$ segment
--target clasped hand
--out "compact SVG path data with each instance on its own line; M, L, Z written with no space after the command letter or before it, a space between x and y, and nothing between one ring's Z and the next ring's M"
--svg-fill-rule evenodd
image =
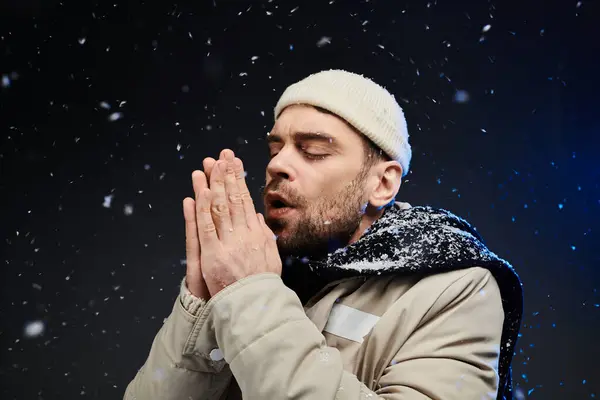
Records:
M222 150L220 159L215 162L204 163L206 173L201 171L194 171L192 177L195 195L195 199L186 198L183 205L186 224L187 285L192 294L207 300L226 287L241 279L256 274L268 272L281 274L282 264L277 248L275 235L266 224L263 216L256 211L246 183L242 161L230 150Z

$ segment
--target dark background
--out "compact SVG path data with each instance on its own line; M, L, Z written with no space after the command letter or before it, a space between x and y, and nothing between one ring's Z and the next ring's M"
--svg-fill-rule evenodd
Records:
M394 93L406 112L414 154L412 168L398 195L398 200L447 208L476 225L491 249L511 262L523 277L526 312L513 366L518 399L600 399L600 277L597 252L600 216L599 61L599 16L594 1L440 1L371 0L277 1L113 2L3 0L0 7L0 203L1 208L0 399L119 399L148 354L152 340L172 308L184 270L185 250L182 199L192 194L190 175L206 155L216 157L222 148L231 148L244 159L253 195L258 196L268 158L264 138L273 123L272 108L286 86L320 69L343 68L371 77Z

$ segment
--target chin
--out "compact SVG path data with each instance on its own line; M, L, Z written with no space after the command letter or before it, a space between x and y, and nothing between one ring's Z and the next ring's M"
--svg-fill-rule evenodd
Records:
M275 235L279 236L284 232L285 228L279 221L270 219L266 219L265 221L266 225L270 228Z
M288 228L280 228L277 233L274 233L277 235L278 239L288 239L293 236L291 230Z
M294 221L291 217L291 215L288 215L279 217L275 216L276 217L269 217L269 213L267 210L265 221L267 225L275 234L279 234L285 231L289 231L291 227L295 225Z
M289 236L289 230L290 232L289 226L284 226L280 223L277 222L279 221L275 221L270 224L267 224L269 227L273 232L273 233L279 237L284 237Z

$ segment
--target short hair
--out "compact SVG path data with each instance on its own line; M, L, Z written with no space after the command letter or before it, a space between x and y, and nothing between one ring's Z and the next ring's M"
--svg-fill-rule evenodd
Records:
M363 139L364 158L363 163L364 167L371 167L379 162L391 161L391 157L386 153L369 138L362 134L364 141Z
M344 119L340 117L334 113L328 110L318 106L313 106L316 110L325 114L332 115L337 117L341 119L355 132L362 138L364 154L363 165L363 169L368 169L379 162L384 161L391 161L391 157L386 153L369 138Z
M379 162L391 161L391 157L386 153L369 138L345 120L334 113L321 107L313 106L318 111L327 114L336 116L341 119L355 132L362 138L364 156L360 174L358 175L364 177L368 172L368 170ZM395 197L388 203L380 208L380 209L393 207L396 201Z

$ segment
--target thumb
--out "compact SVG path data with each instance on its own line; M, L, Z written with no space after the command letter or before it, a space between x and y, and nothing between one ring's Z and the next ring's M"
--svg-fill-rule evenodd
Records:
M264 233L268 236L273 236L274 238L274 235L270 228L267 225L263 215L261 213L257 213L257 217L259 221L261 227Z
M267 244L267 248L269 249L269 253L274 257L272 261L273 261L276 270L281 274L281 261L277 244L277 237L274 233L268 226L262 214L256 213L260 224L263 230Z

